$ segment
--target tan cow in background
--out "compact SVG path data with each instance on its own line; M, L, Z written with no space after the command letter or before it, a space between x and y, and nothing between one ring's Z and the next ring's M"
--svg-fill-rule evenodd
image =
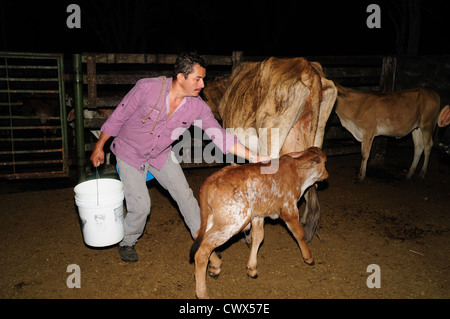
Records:
M337 93L333 82L325 78L320 64L316 62L310 62L303 58L281 59L272 57L261 62L244 62L234 69L230 76L208 84L204 89L205 101L222 122L222 126L239 138L241 142L254 152L276 158L288 153L302 151L312 146L321 147L326 123L334 105ZM307 204L302 220L305 225L306 240L310 241L318 229L320 213L316 187L311 187L305 194Z
M423 88L418 88L382 94L362 92L338 86L339 94L336 105L336 112L342 125L361 143L362 160L357 182L361 182L365 179L367 163L373 140L378 135L401 138L412 132L414 147L414 158L406 177L410 179L415 171L422 153L424 153L424 161L420 174L420 178L424 178L426 174L429 158L433 143L433 132L436 126L440 107L440 99L437 93L429 89Z

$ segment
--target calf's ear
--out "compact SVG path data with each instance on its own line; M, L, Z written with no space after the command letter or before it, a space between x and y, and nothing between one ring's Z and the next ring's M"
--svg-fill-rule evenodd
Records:
M306 160L301 161L297 166L300 169L308 169L320 163L320 157L317 155L315 155L310 158Z

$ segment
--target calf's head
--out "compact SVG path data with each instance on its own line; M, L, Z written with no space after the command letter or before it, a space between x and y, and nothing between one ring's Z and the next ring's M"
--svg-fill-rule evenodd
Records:
M321 181L328 178L328 173L325 167L326 157L324 153L320 148L316 147L311 147L306 150L302 152L297 152L286 154L290 156L295 160L296 171L299 178L304 179L303 183L304 187L308 187L313 184L317 181Z

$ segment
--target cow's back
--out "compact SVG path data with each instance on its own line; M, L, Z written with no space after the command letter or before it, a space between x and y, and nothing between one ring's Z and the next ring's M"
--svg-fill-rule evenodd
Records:
M219 104L229 85L231 80L231 76L227 76L222 78L209 83L208 83L203 91L204 97L206 102L210 108L214 116L218 121L222 120L221 116L219 112Z
M307 60L303 58L281 59L272 57L261 62L243 62L232 72L230 84L223 96L219 106L219 112L223 120L224 127L240 127L244 129L251 127L257 127L256 123L259 111L265 114L272 115L283 113L285 108L291 107L281 100L282 92L278 93L279 87L288 91L300 83L302 83L313 92L321 93L320 82L321 73L317 63L313 65ZM275 92L273 97L275 102L267 105L262 109L265 100L270 92ZM317 96L312 98L319 101L321 97Z
M320 64L310 62L303 58L282 59L272 58L259 62L243 62L235 69L230 77L229 87L223 95L218 108L224 127L229 128L229 132L239 137L247 147L255 151L274 157L290 152L303 150L314 144L319 118L319 106L322 96L322 73ZM271 137L269 130L274 128L278 129L276 137ZM260 129L266 129L263 134L262 140ZM260 146L254 146L255 140L260 142L255 142Z
M233 71L229 85L222 98L219 104L218 109L222 119L224 127L231 127L235 128L239 127L245 129L255 126L255 112L260 101L264 94L264 90L261 90L260 71L260 62L243 62L236 68Z

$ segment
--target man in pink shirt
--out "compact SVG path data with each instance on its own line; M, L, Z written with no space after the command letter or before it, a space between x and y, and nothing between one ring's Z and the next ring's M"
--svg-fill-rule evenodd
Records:
M150 213L151 202L146 183L147 170L151 173L162 186L167 189L176 202L193 238L200 226L200 208L178 162L171 159L171 144L197 120L201 120L203 130L218 133L210 137L223 153L230 152L251 162L270 160L270 158L256 155L240 143L236 137L226 132L215 119L209 107L199 96L204 86L203 80L206 75L206 64L202 57L194 53L183 53L176 59L173 78L148 78L139 80L134 87L124 98L101 128L102 133L90 158L95 168L104 162L104 144L111 136L115 137L110 147L116 157L123 184L127 209L127 214L124 222L125 236L119 244L119 253L123 261L132 262L139 260L134 248L145 227L147 217Z

